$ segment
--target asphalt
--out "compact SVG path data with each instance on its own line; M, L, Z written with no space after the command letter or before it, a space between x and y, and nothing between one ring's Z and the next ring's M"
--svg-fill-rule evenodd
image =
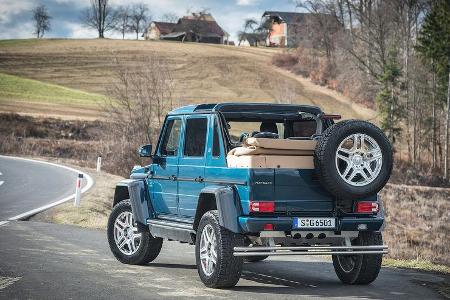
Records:
M4 156L0 156L0 182L4 182L0 185L0 222L25 212L62 199L73 194L74 195L77 173L64 168L39 162L8 157ZM87 183L83 180L83 186Z
M331 262L324 257L282 257L272 258L262 262L245 264L242 278L235 288L226 290L207 289L200 281L196 270L193 246L172 242L165 242L158 258L153 262L145 266L132 266L119 263L110 253L104 231L92 230L71 226L32 222L15 221L0 226L0 299L139 299L184 298L190 297L201 298L264 299L306 299L316 298L351 299L435 299L441 296L431 287L449 281L447 276L399 269L383 268L378 278L373 284L366 286L350 286L341 284L334 272Z

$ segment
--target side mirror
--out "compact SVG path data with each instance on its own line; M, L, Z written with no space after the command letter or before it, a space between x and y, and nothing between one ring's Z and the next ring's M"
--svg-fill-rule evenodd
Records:
M138 150L138 154L139 152L140 157L152 157L152 145L150 144L149 144L141 146Z

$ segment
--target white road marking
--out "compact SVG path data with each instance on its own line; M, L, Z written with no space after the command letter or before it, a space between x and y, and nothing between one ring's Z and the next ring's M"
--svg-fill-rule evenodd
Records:
M4 277L0 276L0 290L2 290L11 285L17 281L18 281L23 277Z
M10 222L8 221L0 221L0 226L5 225L6 224Z
M28 161L38 163L54 166L62 168L69 170L78 174L83 174L83 176L87 181L87 185L82 188L81 193L84 193L90 189L93 185L93 179L87 174L79 170L69 167L49 162L30 159L17 157L7 156L0 155L1 158L20 160ZM23 213L13 217L9 218L8 221L12 221L25 219L31 216L48 209L68 201L75 197L75 193L55 202L45 205L29 211Z
M0 187L3 183L4 185L4 181L0 181Z

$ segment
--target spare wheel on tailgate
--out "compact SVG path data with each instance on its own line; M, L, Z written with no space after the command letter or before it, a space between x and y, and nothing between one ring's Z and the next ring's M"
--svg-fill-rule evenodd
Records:
M317 176L322 185L331 193L340 199L354 199L358 197L364 197L376 193L382 189L389 179L392 170L393 162L392 146L382 131L377 127L369 122L357 120L347 120L335 124L325 130L322 135L317 144L314 155L314 162Z

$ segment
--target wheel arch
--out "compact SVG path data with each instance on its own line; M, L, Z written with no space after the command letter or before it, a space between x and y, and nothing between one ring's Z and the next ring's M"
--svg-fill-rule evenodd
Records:
M202 217L207 211L214 210L218 210L219 220L219 224L229 230L235 233L240 233L241 231L239 226L238 219L241 211L239 197L235 187L233 186L211 186L203 188L200 193L196 212L192 229L197 230Z
M131 204L133 216L138 224L146 226L148 220L154 213L147 190L147 186L144 180L136 179L126 179L117 183L115 190L113 202L113 207L119 203L124 200L129 199Z
M114 196L113 200L112 207L116 206L118 203L122 201L130 198L129 194L128 185L126 182L122 181L118 183L117 184L115 188Z

